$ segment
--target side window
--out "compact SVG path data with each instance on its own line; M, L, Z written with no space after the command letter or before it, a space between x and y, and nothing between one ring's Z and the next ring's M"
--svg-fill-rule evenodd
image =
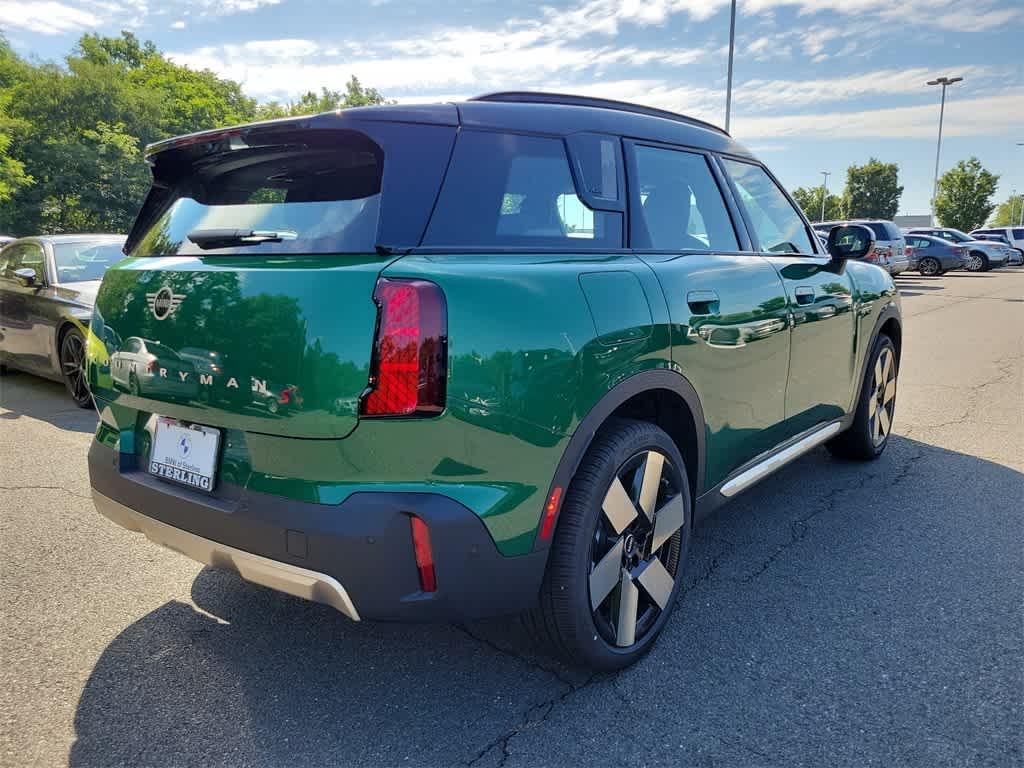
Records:
M466 130L460 135L437 205L424 238L424 246L482 247L507 246L575 248L622 248L622 213L590 210L577 194L563 140L557 139ZM604 191L604 180L587 180L592 184ZM597 169L602 167L599 144Z
M762 251L782 253L816 254L805 226L797 211L762 167L753 164L726 159L724 165L738 191L741 204L745 207Z
M1024 228L1014 228L1012 231L1012 235L1014 239L1024 239Z
M637 184L641 207L639 215L633 215L633 247L673 251L687 249L737 251L739 246L728 212L705 156L690 152L639 145L635 149Z

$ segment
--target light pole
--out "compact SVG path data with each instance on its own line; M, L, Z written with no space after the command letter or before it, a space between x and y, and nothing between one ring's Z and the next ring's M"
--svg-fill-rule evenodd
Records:
M1022 195L1022 204L1020 220L1019 226L1024 227L1024 195ZM1024 147L1024 142L1018 142L1015 144L1019 147ZM1012 206L1011 209L1011 223L1013 218L1012 213Z
M823 171L819 172L823 175L822 193L821 212L819 221L825 221L825 206L827 194L827 180L831 173L827 171Z
M731 0L729 49L728 54L727 87L726 103L725 126L725 130L727 134L730 129L731 106L732 94L733 69L735 34L736 0Z
M935 85L941 85L942 89L939 124L938 137L933 184L933 192L931 204L933 226L936 222L935 211L935 201L937 194L937 182L939 169L944 111L946 88L950 85L963 80L962 76L951 78L944 76L925 83L930 86Z

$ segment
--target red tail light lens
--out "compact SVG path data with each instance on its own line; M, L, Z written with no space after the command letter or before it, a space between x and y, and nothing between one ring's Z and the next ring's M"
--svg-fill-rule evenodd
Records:
M429 529L424 521L418 517L412 515L410 519L415 556L422 592L435 592L437 587Z
M437 285L426 281L380 278L373 296L379 307L379 317L368 389L362 398L360 412L364 416L432 416L441 413L445 406L447 365L446 306L443 293Z
M152 373L156 371L157 367L157 360L150 360L147 364L146 368L147 372Z

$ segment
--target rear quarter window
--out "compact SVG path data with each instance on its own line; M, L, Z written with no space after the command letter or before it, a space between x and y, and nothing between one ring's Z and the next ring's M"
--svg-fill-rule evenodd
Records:
M578 194L570 168L565 144L561 139L467 130L460 135L434 212L424 238L424 245L430 247L460 247L485 249L495 247L536 247L568 250L622 248L622 213L590 209ZM608 166L614 159L597 143L586 183L602 197L616 195L616 174Z

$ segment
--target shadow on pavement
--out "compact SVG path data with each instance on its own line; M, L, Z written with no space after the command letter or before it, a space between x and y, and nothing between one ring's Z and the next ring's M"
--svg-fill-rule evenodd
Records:
M18 371L9 371L0 377L0 407L7 412L0 413L0 422L26 417L46 422L61 429L78 432L91 433L95 431L98 417L94 410L80 408L75 405L63 384Z
M1001 465L895 436L882 460L868 465L837 462L820 450L787 467L698 528L690 553L686 590L661 642L646 660L613 678L590 679L530 654L526 640L511 634L512 621L475 626L356 624L331 610L249 585L234 576L204 569L191 587L194 604L168 602L123 630L100 655L78 703L71 766L151 765L413 765L496 764L513 736L517 754L531 764L626 763L637 757L635 744L672 745L672 763L739 764L768 752L778 764L882 763L938 765L1009 756L1024 683L1019 662L1021 562L1019 535L1024 475ZM126 588L131 589L131 563L126 563Z

